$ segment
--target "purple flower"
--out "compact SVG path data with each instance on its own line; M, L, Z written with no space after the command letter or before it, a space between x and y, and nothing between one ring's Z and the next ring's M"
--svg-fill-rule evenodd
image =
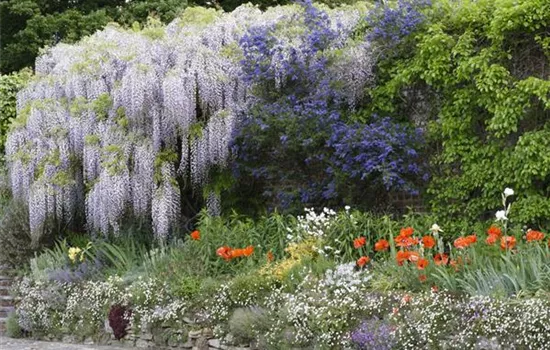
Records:
M351 334L352 343L356 346L357 349L366 350L390 350L395 344L395 339L391 327L385 322L376 318L372 318L362 322Z

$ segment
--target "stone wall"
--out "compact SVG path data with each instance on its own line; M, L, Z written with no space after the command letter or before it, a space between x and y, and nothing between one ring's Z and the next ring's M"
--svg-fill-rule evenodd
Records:
M65 343L82 343L86 345L90 345L94 344L101 345L109 345L121 347L145 349L172 350L178 349L195 350L256 350L259 348L254 344L247 344L241 345L231 344L227 341L223 341L214 337L212 330L208 328L186 331L186 330L165 328L160 330L144 332L137 334L131 332L120 340L116 340L112 332L109 332L108 322L106 322L106 332L94 338L81 339L68 335L65 336L60 340ZM57 340L55 339L46 339L49 340Z

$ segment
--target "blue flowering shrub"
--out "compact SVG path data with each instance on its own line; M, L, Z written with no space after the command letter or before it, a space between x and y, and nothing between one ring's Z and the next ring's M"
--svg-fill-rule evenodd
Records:
M372 82L376 53L367 36L357 34L364 22L364 16L360 13L354 22L347 17L345 21L335 16L330 17L309 2L300 3L302 11L282 23L252 26L239 42L244 55L241 64L245 80L251 87L252 95L249 108L234 136L233 151L237 158L233 170L238 182L238 193L250 191L248 198L253 198L260 207L287 209L297 209L307 206L354 204L364 207L372 207L374 197L382 203L388 190L406 190L415 191L414 180L422 177L419 149L422 143L422 135L418 130L396 123L393 119L372 116L365 122L358 122L351 111L361 106L364 87ZM345 60L356 60L355 68L343 70ZM259 199L254 193L262 194Z

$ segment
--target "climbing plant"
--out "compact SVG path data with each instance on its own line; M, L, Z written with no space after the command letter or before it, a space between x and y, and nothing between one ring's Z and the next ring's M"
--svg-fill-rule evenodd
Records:
M430 189L432 208L436 214L448 218L464 217L475 218L481 213L488 215L500 204L493 200L505 186L515 188L516 196L513 206L514 218L522 222L545 220L550 216L550 107L550 3L543 0L528 0L519 2L510 0L491 1L437 1L422 14L428 17L424 29L411 32L407 40L386 52L387 59L379 67L379 84L370 91L374 111L414 116L426 123L434 149L433 166L434 176ZM408 50L402 50L403 45L407 45Z

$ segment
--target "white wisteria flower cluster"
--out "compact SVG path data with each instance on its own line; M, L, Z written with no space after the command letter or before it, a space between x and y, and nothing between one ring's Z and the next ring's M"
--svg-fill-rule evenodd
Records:
M119 232L121 218L129 214L150 219L156 236L164 238L180 223L182 191L191 188L199 194L209 180L209 172L212 167L223 167L227 164L232 134L252 95L242 76L239 41L251 26L270 28L291 28L285 24L304 8L294 5L270 8L264 12L253 6L242 6L230 13L194 8L167 26L153 25L141 31L127 30L111 26L73 45L59 44L48 50L36 60L36 78L17 95L18 117L10 132L6 145L13 195L29 204L31 230L37 236L43 231L49 217L63 223L85 218L90 232L100 233ZM342 80L351 106L362 95L365 82L370 80L375 55L368 43L354 43L354 30L364 16L360 10L349 8L327 11L332 25L338 32L338 40L348 45L328 73ZM220 199L216 193L209 192L206 202L210 213L217 214L220 209ZM278 30L283 53L293 35L284 30ZM305 24L292 23L292 29Z

